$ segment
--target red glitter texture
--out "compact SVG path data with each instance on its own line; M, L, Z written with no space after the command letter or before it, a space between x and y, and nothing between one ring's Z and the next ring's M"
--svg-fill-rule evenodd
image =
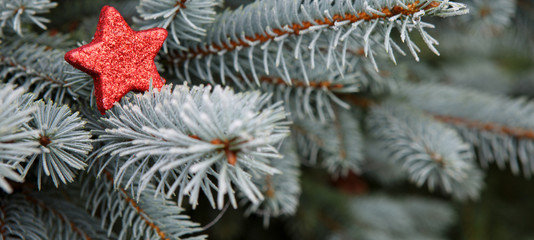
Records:
M130 28L117 10L109 5L102 8L94 39L90 43L65 53L65 60L75 67L91 75L94 80L95 93L98 109L103 114L130 91L147 91L150 86L150 79L152 79L153 87L160 88L165 84L165 80L158 74L154 59L167 36L167 31L162 28L155 28L142 31L135 31Z

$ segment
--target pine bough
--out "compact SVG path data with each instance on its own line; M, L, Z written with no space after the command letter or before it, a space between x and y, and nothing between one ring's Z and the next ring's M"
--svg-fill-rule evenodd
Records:
M236 93L227 88L197 86L190 88L186 86L165 86L159 91L153 91L140 95L134 95L124 99L121 105L114 107L101 122L106 128L94 132L104 144L94 159L108 159L102 166L106 166L118 157L126 160L114 175L116 185L123 184L127 188L139 180L136 196L139 197L149 182L158 181L156 194L161 193L168 197L177 194L180 206L184 195L189 194L189 202L196 207L200 190L204 192L214 207L215 203L211 190L217 188L217 206L222 209L226 193L235 208L237 206L233 186L237 187L252 203L257 204L265 197L251 179L263 175L273 175L281 171L271 166L271 158L281 158L274 145L288 135L286 115L280 103L267 106L269 95L262 95L258 92ZM130 178L123 175L129 171L134 172ZM208 176L216 176L217 182L212 182Z
M417 85L408 85L403 88L403 92L408 98L412 104L426 111L436 119L452 126L460 133L465 140L477 147L478 158L482 166L486 167L491 163L495 162L499 168L504 169L507 164L515 175L521 171L526 177L530 177L534 171L534 129L534 103L523 98L515 99L503 96L482 93L475 90L461 89L435 84L419 84Z
M86 209L94 216L98 216L101 220L101 227L107 230L107 236L115 239L122 240L161 239L182 239L195 240L206 239L205 235L186 237L195 234L201 230L197 223L190 222L188 217L181 214L182 210L176 203L167 199L153 198L156 191L154 184L148 184L143 192L135 201L134 197L137 190L137 185L132 186L127 191L124 187L116 185L113 178L113 173L116 169L111 168L103 169L103 176L95 179L94 171L84 178L82 189L82 196L86 198ZM113 230L119 228L119 235L114 237ZM133 172L126 172L127 177L131 177Z
M391 59L395 61L394 52L405 54L391 36L393 28L399 29L401 41L406 43L412 55L418 60L419 47L411 40L409 32L417 30L426 44L434 53L439 54L435 47L439 43L426 32L425 28L434 28L433 24L423 23L422 18L428 16L439 16L444 17L468 13L464 5L448 1L392 1L388 0L374 1L319 1L315 0L295 1L275 0L271 1L257 1L242 8L232 11L224 11L207 30L205 38L200 42L185 42L183 46L169 53L168 59L175 64L175 71L178 77L189 80L189 71L197 72L198 76L205 80L212 79L212 72L219 72L222 82L229 71L241 72L248 67L253 80L259 85L260 79L258 71L270 72L269 68L276 69L284 73L284 81L291 83L287 73L287 63L298 62L303 69L299 72L305 73L308 64L312 70L316 65L315 59L324 58L328 69L332 66L343 67L352 49L369 58L378 71L374 56L378 46L384 49ZM283 52L292 52L289 55Z
M388 152L390 159L401 165L409 175L410 179L419 186L426 184L431 191L438 189L450 194L459 199L478 198L482 183L483 174L474 163L474 154L470 145L462 140L454 130L434 121L415 109L403 104L395 103L391 100L379 106L373 107L366 121L373 137L379 139L384 150Z
M45 99L50 99L58 103L63 103L67 101L64 96L69 96L72 100L91 99L93 84L89 76L65 63L64 58L65 50L58 49L54 49L47 45L35 43L32 43L41 40L46 43L48 38L40 38L33 36L34 38L21 39L10 38L0 43L0 77L9 83L20 85L27 89L31 89L34 94Z
M22 35L22 29L21 25L25 22L30 22L34 24L43 29L47 29L44 23L49 23L49 20L43 17L34 15L49 12L51 8L57 7L57 3L46 0L37 1L31 0L0 0L0 37L3 37L3 31L4 27L11 27L17 34Z

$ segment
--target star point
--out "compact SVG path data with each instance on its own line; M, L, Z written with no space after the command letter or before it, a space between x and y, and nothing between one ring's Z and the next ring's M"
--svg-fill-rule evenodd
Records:
M91 75L94 81L97 104L99 110L103 114L130 91L148 91L151 78L153 87L161 88L166 81L158 73L154 60L168 33L164 28L156 28L140 31L132 30L117 10L109 6L103 6L97 28L93 39L90 43L65 53L65 60L75 67Z

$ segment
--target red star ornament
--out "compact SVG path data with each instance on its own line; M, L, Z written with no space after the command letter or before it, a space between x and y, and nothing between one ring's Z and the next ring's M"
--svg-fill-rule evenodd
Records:
M65 53L65 60L75 67L91 75L94 81L96 101L99 111L103 114L130 91L148 91L151 80L154 88L160 88L165 84L165 80L158 74L154 59L165 40L168 32L162 28L155 28L142 31L135 31L131 29L117 10L110 6L104 6L101 11L97 28L93 39L90 43Z

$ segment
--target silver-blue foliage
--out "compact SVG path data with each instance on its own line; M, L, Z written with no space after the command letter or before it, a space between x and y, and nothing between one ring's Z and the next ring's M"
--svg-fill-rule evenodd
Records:
M503 31L510 27L512 20L516 15L516 8L518 7L516 4L517 0L469 0L464 3L469 7L471 14L467 15L462 19L469 22L469 30L472 32L480 32L486 34L491 34Z
M197 78L206 80L212 84L220 83L225 84L230 80L231 84L241 90L259 89L265 92L272 93L274 103L283 99L287 109L293 109L294 116L303 117L317 118L323 121L334 118L332 103L348 109L349 105L339 98L337 94L360 92L360 88L378 90L380 85L388 80L376 73L371 63L365 58L351 58L343 63L335 59L336 68L329 68L325 56L319 57L313 61L318 66L310 67L308 63L309 56L302 56L299 61L286 61L282 59L292 59L294 52L286 51L280 45L263 48L255 48L251 53L247 51L235 51L231 54L222 55L218 57L208 56L204 58L196 58L177 64L173 71L182 75L180 67L184 70L182 78L190 82ZM254 63L249 63L249 54L253 55ZM285 47L294 45L294 43L287 42ZM272 58L277 54L282 57ZM260 59L261 54L266 58ZM282 61L283 66L278 67Z
M205 239L206 235L197 235L201 229L198 224L190 221L188 216L182 214L183 209L176 205L176 202L167 199L157 198L153 198L157 188L152 184L148 184L137 200L134 199L137 191L137 185L132 186L127 191L123 186L115 186L113 176L113 168L107 168L102 176L96 179L92 176L96 175L92 173L83 179L82 196L86 198L86 209L91 212L93 216L97 216L102 219L101 226L107 230L107 235L111 237L114 236L114 230L119 230L117 240L166 239L181 239L196 240ZM132 172L128 172L127 175L132 177Z
M181 41L201 41L201 37L206 34L205 26L213 22L215 14L215 7L220 5L219 0L141 0L137 8L140 18L133 18L138 25L141 25L141 29L147 29L157 27L166 28L169 32L169 36L163 47L166 52L168 43L172 48L181 48Z
M434 115L437 119L447 123L457 128L465 140L477 147L479 159L483 167L494 161L501 169L508 165L513 173L518 174L522 168L524 176L530 176L534 171L534 103L524 98L512 98L500 95L483 93L472 89L463 89L437 84L420 84L416 85L406 85L403 91L410 101L416 106Z
M44 24L49 22L49 20L45 18L40 16L36 16L36 14L48 13L50 9L56 7L58 3L52 2L49 0L0 0L0 37L3 37L3 31L4 27L9 27L13 29L17 34L22 35L22 24L26 22L32 23L38 26L43 29L47 29Z
M291 139L287 139L282 144L280 152L284 157L281 159L276 159L272 161L273 167L280 170L281 174L269 175L253 179L254 183L260 188L265 197L263 201L257 204L248 204L246 214L254 213L255 214L263 217L264 226L267 227L271 217L288 216L294 215L298 206L301 190L299 178L300 176L300 162L299 157L295 151L295 145ZM245 198L245 202L248 203L248 202Z
M41 188L43 173L52 178L53 183L57 186L61 183L73 182L77 170L83 170L87 165L85 162L89 153L92 149L91 133L84 129L85 122L79 116L78 112L72 113L68 106L64 105L60 106L51 102L45 103L41 101L36 103L38 109L32 114L33 118L29 126L37 131L39 135L32 140L40 144L40 153L31 156L25 165L21 175L26 176L32 169L37 172L37 186ZM36 161L36 166L33 166Z
M359 74L352 74L349 76L329 76L323 79L323 81L312 82L312 86L296 80L289 84L282 82L280 78L273 78L265 77L259 78L262 80L260 88L261 92L266 92L273 95L272 103L283 101L285 108L291 110L290 119L308 118L322 123L336 118L334 111L333 104L346 109L350 109L350 105L338 97L337 94L342 93L351 93L359 91L361 83ZM252 87L253 90L258 87Z
M185 78L187 79L189 62L198 58L206 59L208 68L219 67L219 72L225 72L224 69L234 69L239 72L241 67L237 60L231 61L222 61L225 55L230 55L237 59L240 54L251 71L252 77L258 84L259 80L255 69L259 66L267 66L272 69L276 69L287 76L287 62L297 62L302 67L309 64L313 70L316 64L315 59L326 58L326 67L338 68L344 66L347 56L354 55L350 50L354 45L361 46L362 55L368 57L377 70L375 52L380 48L384 48L386 53L395 61L394 52L405 54L391 35L393 27L399 30L401 41L406 43L411 54L418 60L417 52L421 50L410 37L411 30L417 30L426 44L433 52L438 53L435 47L438 43L425 29L435 27L421 20L423 16L448 16L464 14L468 11L463 4L446 1L393 1L389 0L373 1L348 0L326 1L309 0L295 1L271 0L273 1L257 1L237 10L223 12L207 31L206 37L200 42L189 42L184 45L185 49L178 49L170 53L171 59L176 65L183 65ZM221 58L220 64L210 64L212 58ZM212 76L204 76L203 79L208 80ZM294 54L286 54L282 53L287 51ZM182 76L177 69L178 77ZM274 66L269 59L274 60Z
M320 164L331 174L335 177L343 176L347 176L349 172L358 173L361 171L361 166L363 159L363 139L359 122L359 111L353 109L349 110L337 108L335 112L336 118L330 122L322 123L306 119L302 119L296 120L292 129L296 137L297 145L302 154L306 157L308 164L314 165L318 164L316 159L321 159Z
M147 185L155 180L159 181L157 190L169 197L176 194L180 205L184 196L189 194L189 202L195 207L201 189L215 207L215 203L211 189L216 188L217 194L217 207L223 208L225 195L229 197L233 205L237 207L234 186L255 204L263 200L263 195L250 178L257 176L277 174L281 171L271 166L271 159L281 157L274 145L288 135L286 115L280 103L268 106L269 96L258 92L234 93L230 88L196 86L191 88L184 86L164 86L161 91L157 90L124 98L122 104L115 106L102 121L106 127L105 131L95 131L100 141L105 143L96 159L102 157L109 158L108 162L117 161L113 156L121 157L126 160L115 174L116 185L124 184L127 188L133 184L135 178L139 174L138 198ZM135 170L131 177L123 176L130 168ZM216 176L217 182L212 182L208 176Z
M362 164L362 175L363 175L379 183L383 186L398 186L403 184L408 179L408 175L405 169L399 168L397 163L389 161L389 157L387 152L383 150L382 145L381 147L377 140L376 140L371 137L367 137L363 146L365 158Z
M21 88L16 88L12 85L8 84L0 84L0 188L9 193L12 193L12 188L6 180L6 178L12 181L22 182L23 178L16 172L16 168L20 167L20 163L26 161L26 157L40 152L38 148L38 142L30 141L38 135L38 131L32 129L27 126L28 122L32 119L32 113L36 112L36 107L27 105L33 100L31 95L23 95L25 91Z
M130 94L99 120L89 113L90 127L98 138L93 153L91 135L85 128L85 121L67 107L41 101L34 103L31 95L23 95L24 89L61 104L67 95L74 100L91 98L92 82L88 76L63 63L66 38L32 34L24 27L25 21L46 30L47 19L39 16L57 5L47 0L0 0L0 78L9 85L0 85L0 188L12 192L7 180L22 182L27 174L36 174L38 187L42 185L42 174L50 176L54 184L72 182L77 171L85 169L88 158L94 172L82 180L86 206L100 222L75 205L43 192L23 191L0 199L1 236L35 239L205 239L198 224L191 222L180 207L185 196L196 208L201 190L213 207L222 208L227 200L237 208L236 193L248 208L246 212L262 215L266 225L271 217L295 214L300 193L298 150L313 164L319 162L333 177L344 176L350 172L369 173L383 165L394 169L379 169L378 179L394 172L393 182L407 177L419 186L427 185L430 190L440 189L460 199L477 198L482 185L482 173L475 165L471 144L477 147L483 166L495 160L501 168L508 163L515 174L521 170L529 177L534 171L534 105L529 101L428 84L404 85L400 92L413 106L391 99L371 107L365 123L374 147L365 149L360 123L363 113L350 107L343 97L363 90L375 95L375 88L389 88L391 81L377 72L382 59L390 58L396 64L396 55L410 53L418 61L421 42L437 55L438 41L426 31L435 25L425 22L428 16L451 16L468 13L466 5L445 0L259 0L235 10L223 10L217 17L215 10L222 0L140 0L136 22L143 29L158 27L168 28L170 34L164 46L164 58L178 77L191 83L202 79L213 85L230 81L241 90L258 89L264 92L234 93L230 88L208 87L168 86L142 94ZM352 199L356 226L331 238L386 239L438 239L454 218L451 208L441 202L416 198L393 199L383 196L365 196ZM484 33L509 26L515 12L513 0L470 0L477 14L475 27ZM292 113L294 141L281 142L289 133L289 124L281 99ZM392 160L385 165L373 157ZM23 85L16 90L11 83ZM412 39L418 33L421 40Z
M380 105L372 108L366 120L372 136L379 140L382 148L388 152L390 159L406 170L411 180L418 186L426 184L431 191L439 189L459 199L477 199L482 186L483 175L476 165L474 159L474 154L470 145L462 140L456 131L423 115L420 111L405 104L393 102L399 99L393 99Z
M31 43L26 43L23 41L13 39L10 41L0 42L0 78L5 82L17 84L27 89L31 88L33 93L37 96L47 99L51 99L59 103L64 102L65 95L69 96L73 99L83 98L89 99L92 92L93 82L89 76L69 65L64 60L65 50L52 49L48 46Z

